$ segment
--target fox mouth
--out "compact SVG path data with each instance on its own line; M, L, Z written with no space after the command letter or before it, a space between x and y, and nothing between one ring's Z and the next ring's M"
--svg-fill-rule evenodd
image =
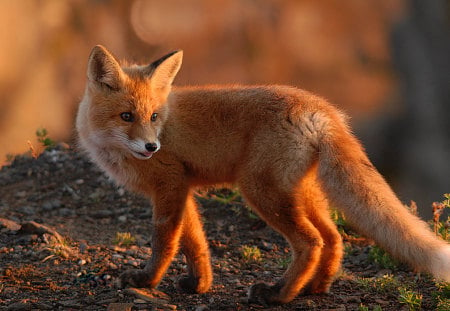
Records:
M132 151L132 153L136 158L144 160L146 159L150 159L154 153L155 152L145 151L147 152L142 152Z

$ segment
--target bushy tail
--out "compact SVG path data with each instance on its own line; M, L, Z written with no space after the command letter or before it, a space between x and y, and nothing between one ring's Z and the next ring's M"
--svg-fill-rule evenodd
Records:
M382 177L370 162L358 140L351 134L348 128L339 116L335 115L326 130L322 134L319 144L319 179L333 206L341 210L352 225L361 233L369 237L395 257L419 270L430 272L437 278L450 282L450 245L434 235L425 222L412 214L405 208Z

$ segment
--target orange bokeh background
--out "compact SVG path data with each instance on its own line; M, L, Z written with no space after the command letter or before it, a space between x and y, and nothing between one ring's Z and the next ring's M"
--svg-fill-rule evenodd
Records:
M347 112L352 118L352 125L364 136L364 130L381 116L402 114L405 109L401 98L397 76L393 63L390 37L393 25L407 14L405 0L320 0L272 0L252 1L230 0L139 0L131 1L109 0L37 1L0 1L0 158L2 163L7 155L28 151L28 141L37 146L35 131L39 128L46 128L53 139L73 143L73 123L78 103L83 94L87 58L92 47L97 44L103 44L119 58L142 63L148 62L174 49L184 49L184 64L174 84L288 84L309 90L326 98ZM372 141L364 141L368 146Z

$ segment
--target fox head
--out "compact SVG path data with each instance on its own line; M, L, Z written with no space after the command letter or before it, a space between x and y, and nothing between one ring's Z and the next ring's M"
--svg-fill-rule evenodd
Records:
M144 160L149 158L162 147L158 138L168 114L169 108L166 104L171 88L172 83L182 63L182 51L176 51L166 55L147 66L139 66L121 67L115 58L103 46L95 46L91 52L88 63L87 76L88 80L84 97L79 107L76 125L81 144L93 157L98 157L103 154L106 158L102 160L112 161L114 157L133 157Z

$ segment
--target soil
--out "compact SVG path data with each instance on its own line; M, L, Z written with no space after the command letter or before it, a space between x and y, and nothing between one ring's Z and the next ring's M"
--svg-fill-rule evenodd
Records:
M246 300L247 288L258 280L272 283L281 276L289 261L289 249L287 243L253 214L239 197L233 197L233 192L222 189L199 192L198 198L211 248L215 281L211 290L204 294L183 294L176 288L176 279L185 272L186 265L182 254L176 257L157 290L117 289L114 285L116 277L126 269L141 267L151 255L151 225L152 215L150 203L145 199L116 186L82 155L68 148L60 147L43 152L37 159L27 156L17 156L10 165L3 167L0 172L0 297L0 310L250 310L259 310L268 307L249 304ZM433 310L436 303L433 297L436 287L432 278L414 273L404 266L393 270L380 268L369 259L370 241L344 234L346 253L342 271L334 283L329 295L301 295L286 305L270 307L271 310L365 310L373 310L377 305L384 310L408 310L407 306L399 302L398 291L365 286L361 280L393 274L398 282L422 294L422 310ZM260 257L244 255L243 245L260 252ZM130 233L132 238L118 239L117 233Z

